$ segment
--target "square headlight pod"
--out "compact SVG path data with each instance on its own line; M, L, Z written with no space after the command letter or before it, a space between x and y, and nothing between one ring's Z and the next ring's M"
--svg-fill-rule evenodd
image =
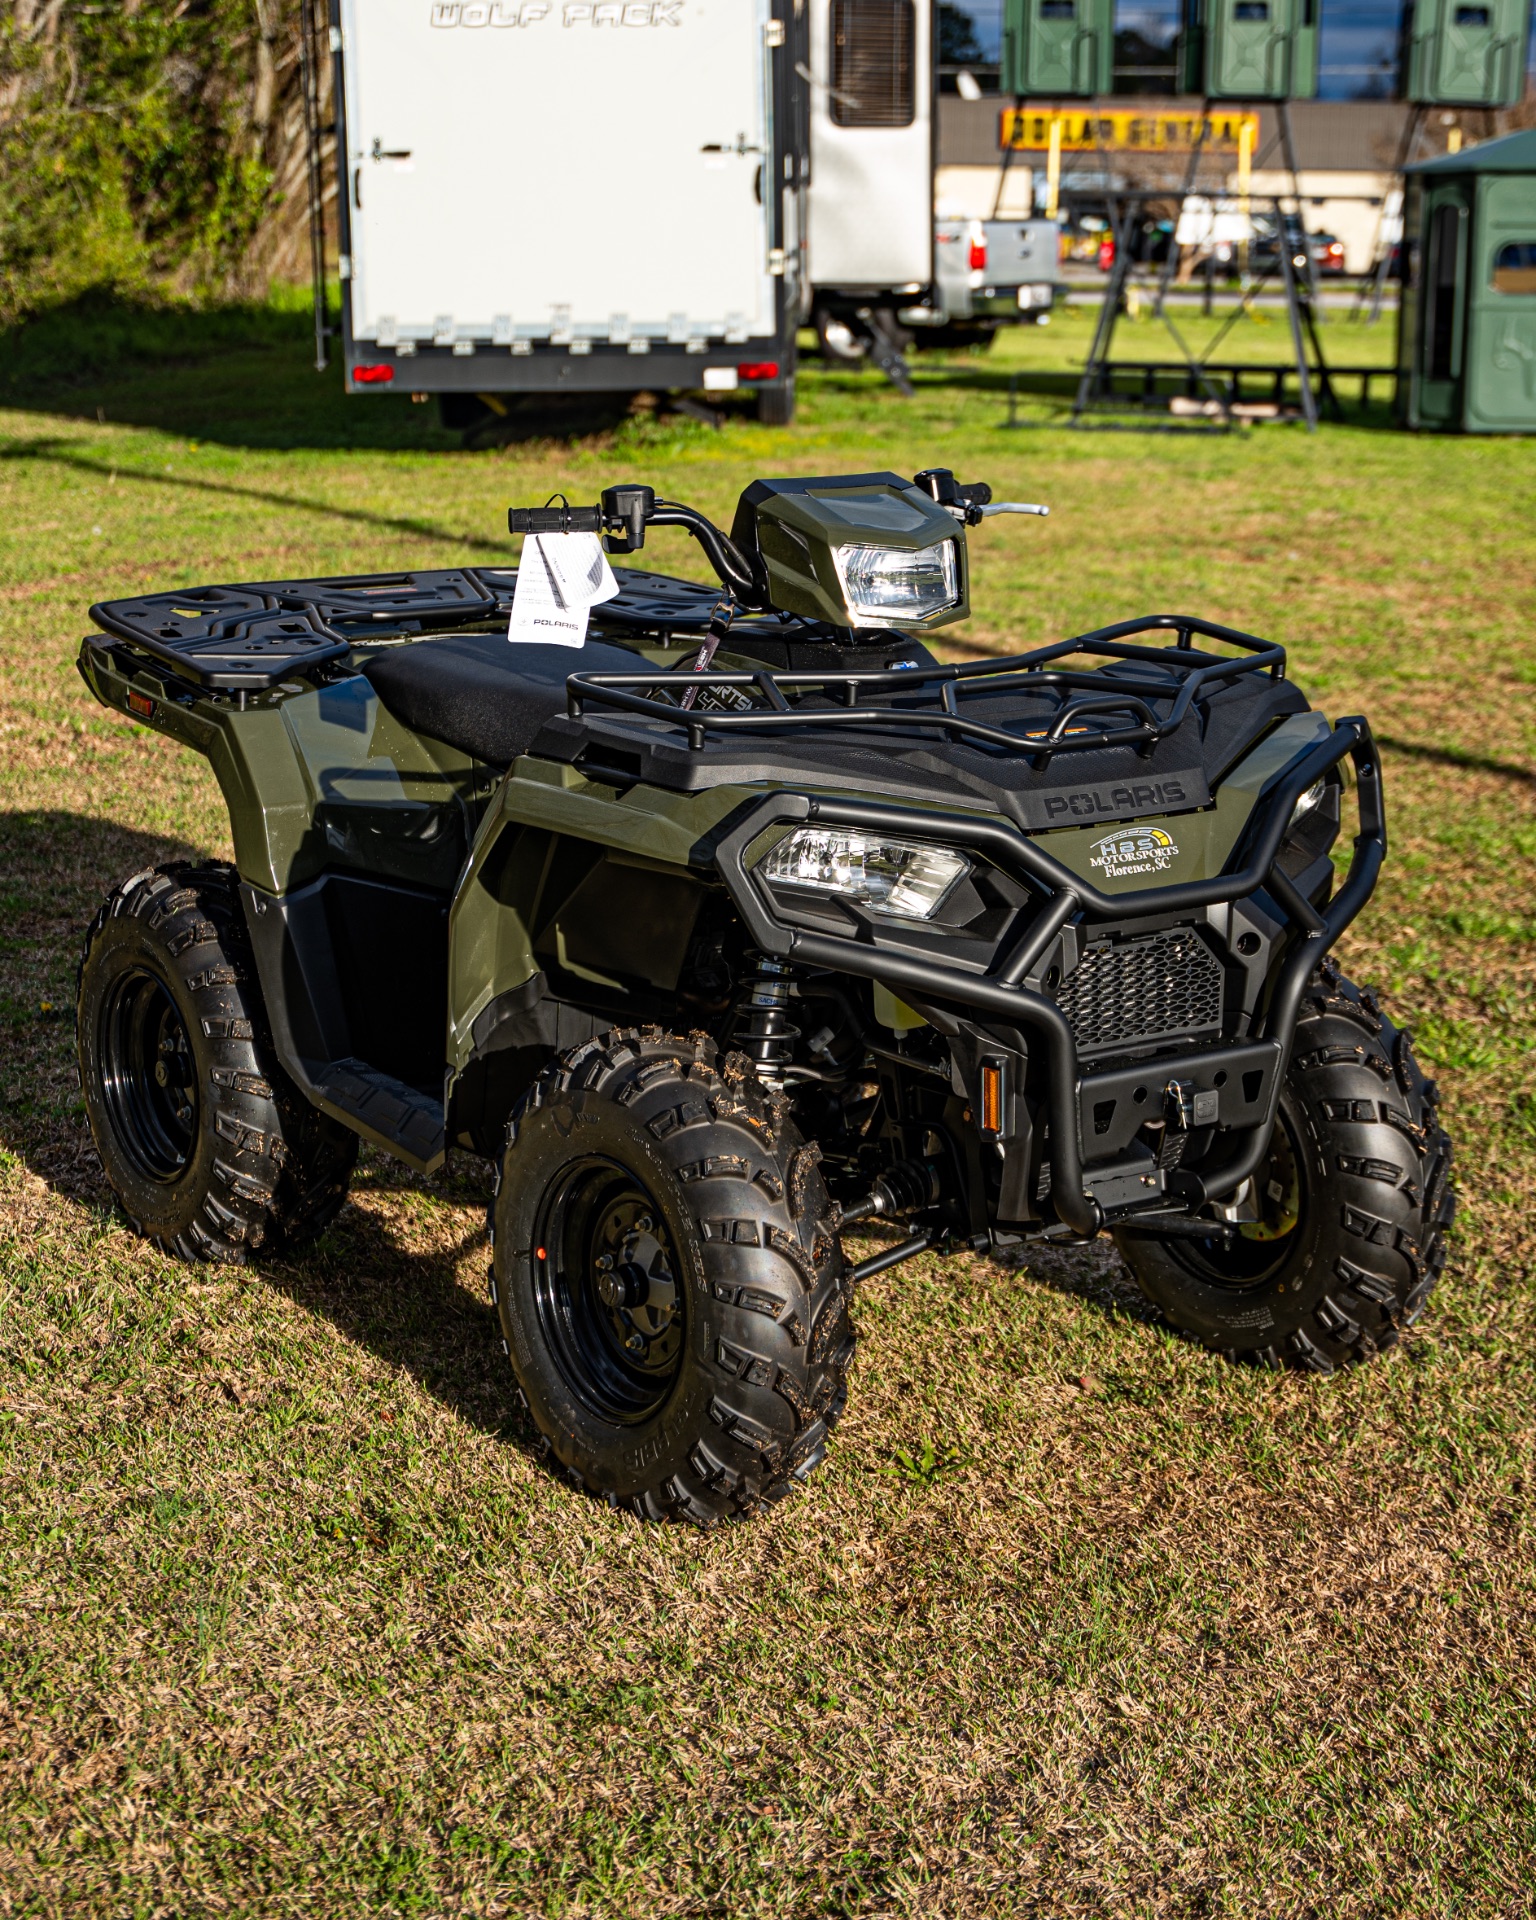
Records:
M971 870L970 859L952 849L895 840L850 829L801 827L772 848L758 870L774 886L834 896L886 917L923 921L932 919L961 879Z
M958 541L949 539L917 551L863 544L833 547L833 557L844 598L855 624L924 619L959 603Z

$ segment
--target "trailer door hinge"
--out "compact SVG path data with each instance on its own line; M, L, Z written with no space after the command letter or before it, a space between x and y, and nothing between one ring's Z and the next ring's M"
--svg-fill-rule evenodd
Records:
M786 256L784 248L774 248L769 250L767 264L769 275L782 276L786 270Z
M769 48L776 48L782 46L786 39L786 29L784 23L780 20L775 19L768 21L764 28L764 35L765 45Z

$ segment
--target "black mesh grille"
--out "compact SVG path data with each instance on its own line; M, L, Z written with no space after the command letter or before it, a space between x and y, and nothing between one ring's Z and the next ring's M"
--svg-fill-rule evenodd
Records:
M1191 929L1172 929L1139 939L1091 944L1056 996L1083 1052L1220 1029L1223 975L1219 960Z
M912 124L915 116L915 16L913 0L832 0L830 113L835 124L850 127L904 127Z

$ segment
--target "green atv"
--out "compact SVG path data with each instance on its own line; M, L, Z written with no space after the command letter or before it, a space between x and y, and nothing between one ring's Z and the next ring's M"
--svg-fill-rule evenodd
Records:
M998 661L941 666L919 637L968 614L966 529L1013 506L938 470L755 482L742 496L730 534L640 485L607 489L599 506L511 512L513 533L598 535L615 555L672 526L700 542L718 586L622 568L581 649L507 639L517 572L487 567L183 590L97 605L79 665L96 698L207 755L229 803L236 862L141 871L111 893L87 935L78 983L78 1056L88 1116L109 1182L136 1229L189 1259L237 1261L316 1236L342 1207L360 1139L428 1172L458 1148L495 1164L491 1295L525 1408L569 1480L643 1515L714 1523L771 1503L818 1464L845 1399L855 1283L926 1249L1087 1240L1107 1229L1150 1299L1178 1329L1234 1359L1327 1371L1386 1349L1421 1311L1444 1260L1451 1149L1407 1036L1328 957L1371 893L1386 847L1379 761L1363 718L1328 723L1286 677L1283 648L1192 617L1146 616ZM1331 858L1351 784L1360 827L1342 880ZM883 1250L850 1268L841 1235L890 1223Z

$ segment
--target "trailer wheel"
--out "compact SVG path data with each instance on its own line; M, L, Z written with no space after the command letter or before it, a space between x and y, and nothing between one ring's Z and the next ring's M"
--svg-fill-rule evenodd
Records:
M613 1031L562 1056L535 1082L510 1130L494 1207L493 1290L506 1347L529 1414L568 1481L648 1519L680 1518L708 1527L746 1515L781 1497L819 1464L842 1406L853 1341L846 1274L834 1211L818 1169L819 1151L806 1145L740 1053L717 1060L712 1042L647 1031Z
M1312 984L1298 1027L1268 1163L1253 1177L1251 1215L1231 1237L1172 1239L1121 1228L1113 1236L1143 1290L1172 1323L1235 1360L1324 1372L1365 1360L1397 1343L1401 1329L1419 1318L1445 1262L1444 1236L1454 1217L1450 1141L1438 1122L1438 1091L1419 1069L1409 1037L1327 961Z
M174 865L138 873L109 893L86 937L77 979L77 1058L88 1121L109 1184L134 1228L169 1252L191 1260L242 1263L256 1250L298 1246L320 1234L344 1202L358 1147L357 1137L313 1108L294 1087L273 1056L232 872L226 867Z
M813 316L813 324L820 354L824 362L834 365L861 367L867 362L872 344L868 333L857 328L846 318L825 308L817 308Z
M796 385L792 375L788 380L759 389L757 397L757 418L762 425L774 427L787 427L793 423L796 406Z

